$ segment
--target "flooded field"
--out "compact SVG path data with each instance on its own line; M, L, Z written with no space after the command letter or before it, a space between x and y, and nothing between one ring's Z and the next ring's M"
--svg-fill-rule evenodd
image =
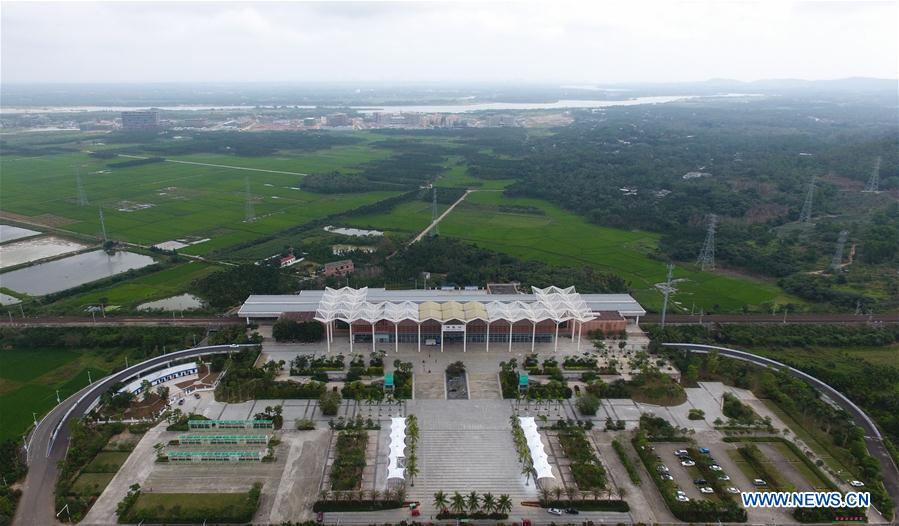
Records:
M0 243L4 243L15 240L40 234L40 232L32 230L4 224L0 224Z
M54 236L47 236L38 238L22 240L0 246L0 269L38 260L45 258L74 252L87 248L87 245Z
M138 305L137 309L145 311L155 310L174 311L180 311L196 309L203 307L204 303L200 298L188 293L180 295L149 302Z
M0 275L0 286L19 292L37 296L61 291L134 269L138 269L153 264L155 260L148 256L127 252L119 252L111 256L101 250L97 250L17 270Z
M373 237L380 237L384 235L383 231L373 230L369 230L347 227L336 227L329 225L322 228L327 232L340 234L348 236Z

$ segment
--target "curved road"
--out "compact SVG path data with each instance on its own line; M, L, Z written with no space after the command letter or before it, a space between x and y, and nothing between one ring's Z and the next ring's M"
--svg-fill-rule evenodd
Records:
M59 404L40 421L29 437L27 458L29 470L22 488L23 492L13 522L16 526L46 526L56 523L54 491L58 472L57 463L64 458L68 448L70 435L69 423L87 413L99 396L117 382L145 373L171 361L213 354L231 353L237 349L256 346L253 344L198 347L179 351L155 357L112 374L82 389Z
M778 369L788 373L809 383L820 392L828 397L848 413L853 419L865 432L865 441L869 451L879 462L882 469L884 485L895 503L899 503L899 469L886 449L883 443L883 437L873 420L860 408L843 394L827 384L804 372L772 359L743 351L729 348L701 344L681 343L662 343L666 347L682 349L699 353L708 353L715 350L722 356L753 363L760 366Z

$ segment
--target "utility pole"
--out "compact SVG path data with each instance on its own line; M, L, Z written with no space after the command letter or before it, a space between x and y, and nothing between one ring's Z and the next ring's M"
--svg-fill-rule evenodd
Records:
M432 185L432 224L437 220L437 187ZM439 234L439 224L435 223L433 227L430 232L430 237L433 237Z
M841 267L844 248L844 246L847 240L849 231L844 230L839 233L839 235L836 248L831 262L830 269L836 271Z
M718 218L716 214L710 214L708 221L707 235L697 260L697 263L702 271L715 269L715 238L717 222Z
M254 206L252 202L250 190L250 182L249 177L245 177L245 194L246 198L245 211L245 222L251 222L255 220Z
M59 395L59 391L57 388L56 392L56 396L57 404L61 403L60 397Z
M667 273L666 284L664 285L663 292L664 297L663 301L663 305L661 321L661 327L664 329L666 321L666 316L669 297L672 290L672 285L671 285L673 273L674 266L671 262L667 266Z
M86 371L88 372L89 385L93 384L92 383L92 380L90 370Z
M879 155L876 159L874 168L870 177L863 192L870 193L879 193L879 174L881 163L881 158Z
M38 426L38 422L36 417L36 413L32 411L33 417L34 426L36 427Z
M100 206L99 211L99 217L104 243L105 245L108 241L108 237L107 232L105 225L105 221L104 216L102 209Z
M80 169L78 165L75 165L76 191L76 199L78 206L86 206L88 202L81 177L80 173Z
M807 223L811 222L813 200L814 198L816 177L813 175L808 185L808 188L804 203L800 213L799 220L800 223Z

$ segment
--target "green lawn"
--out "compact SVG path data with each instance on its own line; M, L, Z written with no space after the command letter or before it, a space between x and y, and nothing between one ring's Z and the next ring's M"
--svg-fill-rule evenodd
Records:
M399 204L388 212L352 217L345 222L350 225L362 228L370 228L410 234L417 234L432 222L432 203L420 200L413 201ZM437 216L447 209L448 205L437 203Z
M32 425L34 411L38 418L56 406L56 389L62 400L88 385L88 371L94 381L125 360L111 352L112 359L108 361L95 352L88 350L32 349L2 349L0 353L0 440L20 436Z
M796 455L787 445L781 442L775 442L771 444L789 463L791 467L797 470L804 478L812 489L822 491L828 491L829 487L827 481L821 479L800 459Z
M117 305L126 310L130 310L145 302L177 295L186 291L190 283L222 268L217 266L195 261L190 261L154 273L142 276L132 280L63 299L46 307L48 311L84 314L84 306L100 303L100 298L106 298L107 305Z
M78 494L87 496L94 495L100 495L115 475L114 471L113 473L82 473L75 481L72 486L73 491Z
M127 459L131 452L127 451L122 452L116 451L101 451L84 469L85 472L104 473L115 473Z
M664 281L666 271L664 263L653 258L658 242L658 234L609 228L590 224L580 217L541 200L508 198L497 192L478 191L472 194L443 220L440 226L441 235L456 237L492 249L528 259L535 259L558 265L588 265L600 270L614 272L629 281L637 299L646 307L660 309L662 296L653 285ZM800 299L788 297L778 287L763 282L698 271L680 265L674 272L678 291L672 298L671 307L677 312L689 312L693 304L708 311L739 311L744 305L759 306L773 301L801 303ZM504 211L513 206L535 207L544 213L535 214Z

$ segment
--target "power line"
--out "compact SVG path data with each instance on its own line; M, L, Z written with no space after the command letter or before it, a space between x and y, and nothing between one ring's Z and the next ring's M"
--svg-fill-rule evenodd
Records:
M697 263L703 271L715 268L715 238L717 222L718 219L716 214L710 214L709 219L706 238L699 255L697 259Z
M837 270L841 267L844 248L844 246L848 238L848 230L844 230L839 233L836 247L831 263L830 268L833 270Z
M437 187L433 185L432 190L432 223L436 221L438 216L437 213ZM429 233L431 237L433 237L439 234L439 223L433 225L434 226Z
M108 242L107 229L106 231L104 215L101 207L100 206L99 211L99 218L101 226L104 243L104 244Z
M816 178L813 174L809 183L807 193L805 199L799 218L799 222L806 223L811 221L813 200L815 192L815 184Z
M245 211L245 222L251 222L256 219L250 189L250 182L249 177L245 177L245 194L246 198Z
M669 297L673 289L672 286L672 281L674 265L672 263L668 263L667 268L667 275L666 282L663 288L663 305L661 317L661 327L665 328L667 309Z
M879 192L879 175L881 164L882 157L878 156L875 161L875 164L871 175L869 179L863 192L871 193L875 193Z
M80 168L76 165L75 167L76 189L76 198L78 206L86 206L88 202L84 188L80 172Z

